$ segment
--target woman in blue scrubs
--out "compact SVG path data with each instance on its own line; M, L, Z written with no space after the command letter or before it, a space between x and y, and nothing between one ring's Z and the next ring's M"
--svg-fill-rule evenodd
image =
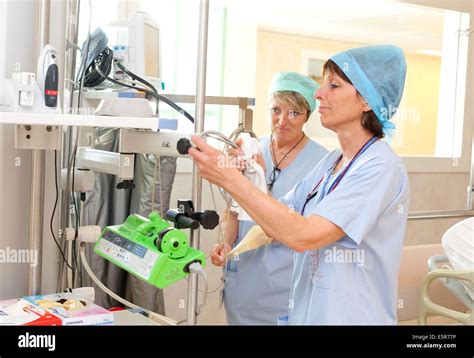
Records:
M273 77L269 90L269 110L271 122L271 135L260 138L266 171L266 182L271 196L277 199L283 196L311 171L326 154L327 150L309 138L303 131L303 127L316 107L316 101L312 96L319 87L312 79L294 72L279 72ZM281 243L276 241L269 245L240 255L227 263L225 270L224 300L228 323L232 325L276 325L280 317L287 316L293 268L293 250ZM237 245L256 222L244 220L238 221L234 212L228 214L227 228L223 242L214 248L211 258L213 263L218 266L223 266L225 255L233 246Z
M386 135L390 136L395 127L390 121L401 100L406 72L406 64L402 49L394 46L383 45L351 49L332 56L323 68L324 83L316 92L322 125L336 133L341 148L329 154L301 181L288 193L278 201L255 188L234 168L218 168L217 159L222 153L209 146L198 137L192 137L196 147L189 151L204 178L224 188L271 238L292 248L295 252L289 312L289 324L396 324L397 282L409 203L409 189L407 173L402 161L382 138Z

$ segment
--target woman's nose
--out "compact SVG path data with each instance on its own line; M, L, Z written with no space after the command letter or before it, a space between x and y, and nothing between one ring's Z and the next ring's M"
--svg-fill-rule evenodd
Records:
M313 97L317 100L321 100L323 97L324 93L323 86L322 86L318 88L313 95Z
M278 117L278 122L281 124L290 122L289 121L290 117L288 113L289 112L282 111Z

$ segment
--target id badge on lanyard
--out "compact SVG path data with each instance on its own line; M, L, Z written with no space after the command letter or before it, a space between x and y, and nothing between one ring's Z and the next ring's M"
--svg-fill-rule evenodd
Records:
M339 184L343 178L357 158L367 150L372 144L376 142L379 138L375 136L373 136L363 145L352 159L347 166L337 177L331 185L326 195L329 195ZM313 189L307 196L304 204L300 214L303 215L307 204L318 194L319 188L324 178L323 176L318 182ZM342 154L336 161L332 167L333 169L342 158ZM323 189L325 189L327 182L326 182ZM328 176L327 181L330 180Z
M320 285L320 287L326 287L324 275L319 269L319 249L311 251L310 257L310 261L311 265L310 270L311 280L314 285ZM374 136L368 141L364 145L357 153L349 163L345 169L340 173L332 183L329 188L326 195L328 195L336 188L357 158L371 146L378 138ZM323 176L318 182L313 189L307 196L304 204L300 214L303 215L307 204L317 195L322 182L325 176ZM324 195L327 186L330 180L330 176L328 175L322 189L323 190L322 195ZM332 168L335 168L337 164L342 158L342 154L333 165Z

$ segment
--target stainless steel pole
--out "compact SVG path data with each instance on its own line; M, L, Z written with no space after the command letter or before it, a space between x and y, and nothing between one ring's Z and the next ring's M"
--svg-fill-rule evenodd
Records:
M68 92L69 100L67 103L67 109L69 113L73 113L74 101L74 87L76 60L76 49L66 47L64 74L65 81L64 88L64 93ZM77 44L78 40L79 13L80 7L80 0L68 0L66 12L66 39L73 44ZM68 126L63 138L60 172L62 168L67 168L66 183L68 188L71 182L72 174L69 165L69 159L72 151L71 146L73 139L72 127ZM60 190L61 199L59 208L60 216L60 227L62 234L69 225L70 210L69 212L70 202L69 190ZM57 292L63 291L63 276L65 263L61 258L59 261L59 274L57 286ZM60 245L65 250L64 240L60 239ZM66 97L64 97L63 103L66 111Z
M442 219L457 218L470 217L474 217L474 210L456 210L452 211L442 211L420 212L413 212L408 214L408 220L423 220Z
M43 242L42 238L43 232L44 191L45 159L45 150L33 150L32 157L32 171L31 182L30 205L29 234L29 250L34 250L37 254L38 260L37 265L29 264L28 271L28 295L34 295L39 294L41 290L42 260L42 246Z
M32 150L32 170L31 181L30 204L29 235L28 245L30 250L37 252L38 261L36 265L30 263L28 269L28 295L39 294L41 290L42 260L43 230L44 196L45 155L45 150ZM36 19L37 37L37 49L36 54L38 58L44 45L49 42L49 30L50 4L50 0L38 0L37 5L37 15Z
M467 200L466 209L469 210L474 210L474 202L473 198L474 194L474 123L471 123L472 127L471 129L472 133L471 138L471 145L470 162L471 160L470 166L470 170L469 183L467 189Z
M196 90L195 119L195 133L199 133L203 132L204 128L205 102L206 84L207 49L208 29L209 0L200 0L200 16L199 27L198 52ZM198 292L198 283L196 274L191 274L188 281L187 304L187 324L191 325L196 323L196 316ZM193 182L192 193L192 197L196 211L201 211L202 187L202 179L198 176L196 166L193 166L193 173L192 178ZM193 247L199 247L200 243L200 228L193 233L191 230L190 239L190 245Z

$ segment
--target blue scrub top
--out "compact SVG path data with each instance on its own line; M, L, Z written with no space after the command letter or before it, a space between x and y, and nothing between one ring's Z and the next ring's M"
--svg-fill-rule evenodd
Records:
M276 325L279 317L288 315L292 270L293 272L293 250L276 241L271 244L239 255L236 259L229 261L225 273L225 281L224 300L228 323L232 325ZM293 188L295 184L306 176L328 152L325 148L310 139L305 146L289 166L281 170L280 175L273 185L271 194L275 198L280 198ZM260 138L263 148L263 155L266 167L266 183L270 182L270 174L273 168L273 163L269 146L270 136ZM253 221L239 221L239 227L238 238L234 246L238 244L241 240L255 224Z
M339 226L348 235L336 242L317 250L311 250L295 254L290 305L289 324L305 325L309 324L334 325L384 325L397 323L396 308L399 266L407 219L409 200L409 187L408 178L403 162L384 141L377 141L364 152L353 164L335 190L328 194L328 189L339 173L331 174L333 165L341 154L340 149L328 154L314 170L279 201L301 213L308 194L319 180L323 178L318 194L306 206L304 216L316 215L321 216Z

